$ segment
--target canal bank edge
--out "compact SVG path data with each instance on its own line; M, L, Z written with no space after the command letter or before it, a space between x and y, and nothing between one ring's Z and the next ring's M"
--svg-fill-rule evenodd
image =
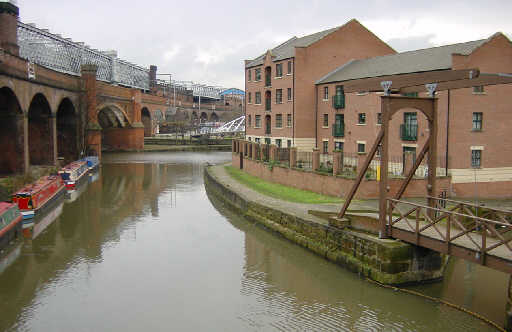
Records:
M208 193L214 196L249 221L262 225L269 229L278 233L287 239L337 264L383 284L399 285L440 280L443 275L443 260L440 254L396 240L383 239L361 232L324 225L295 215L290 211L279 210L256 202L245 194L238 192L228 184L223 182L215 173L224 170L222 165L205 167L204 176L205 187Z

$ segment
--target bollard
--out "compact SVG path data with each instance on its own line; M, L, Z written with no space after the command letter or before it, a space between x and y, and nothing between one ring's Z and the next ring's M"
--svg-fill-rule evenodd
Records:
M319 169L320 165L320 152L318 148L314 148L313 150L312 161L312 165L313 171L315 171Z

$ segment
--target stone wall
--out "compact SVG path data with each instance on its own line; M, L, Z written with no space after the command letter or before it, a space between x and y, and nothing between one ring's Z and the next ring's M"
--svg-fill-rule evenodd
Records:
M337 264L345 267L364 276L385 284L401 284L419 282L438 279L442 277L442 258L438 253L395 240L381 239L365 233L318 224L278 210L264 206L240 195L217 180L211 172L207 167L204 174L206 191L221 201L249 221L257 223L283 236L287 239Z

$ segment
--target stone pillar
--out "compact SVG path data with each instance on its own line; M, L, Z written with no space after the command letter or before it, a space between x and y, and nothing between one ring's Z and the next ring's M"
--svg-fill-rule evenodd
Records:
M271 161L275 161L276 157L275 159L275 145L270 145L268 146L269 152L269 162Z
M57 131L57 121L56 114L51 112L50 117L50 127L52 132L53 146L53 164L54 166L58 166L58 152Z
M320 163L320 152L318 148L314 148L313 150L312 161L312 165L313 171L315 171L319 169Z
M97 82L96 80L97 66L93 64L83 64L81 67L81 74L82 86L85 91L84 100L85 110L87 115L86 118L86 124L85 132L86 130L85 148L87 152L96 154L101 159L101 128L97 120L97 103L96 96Z
M17 41L17 23L19 16L19 8L15 5L10 2L0 2L0 48L13 55L19 56L19 47Z
M412 168L414 164L414 153L410 151L406 151L408 152L405 152L403 158L404 158L403 163L403 174L406 175L409 173Z
M252 143L252 159L255 160L257 159L257 151L258 145L256 143Z
M295 147L291 147L289 151L290 151L290 158L289 156L290 162L290 168L295 168L297 165L297 148Z
M333 175L335 176L340 173L341 173L342 169L342 151L335 150L334 152L333 150Z

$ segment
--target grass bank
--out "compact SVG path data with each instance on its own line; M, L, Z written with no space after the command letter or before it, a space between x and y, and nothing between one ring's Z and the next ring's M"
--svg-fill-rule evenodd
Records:
M239 170L231 166L225 166L226 171L236 180L242 184L262 194L272 197L291 202L300 203L311 204L334 203L338 203L342 202L342 199L335 197L323 195L309 191L297 189L279 184L268 182Z

